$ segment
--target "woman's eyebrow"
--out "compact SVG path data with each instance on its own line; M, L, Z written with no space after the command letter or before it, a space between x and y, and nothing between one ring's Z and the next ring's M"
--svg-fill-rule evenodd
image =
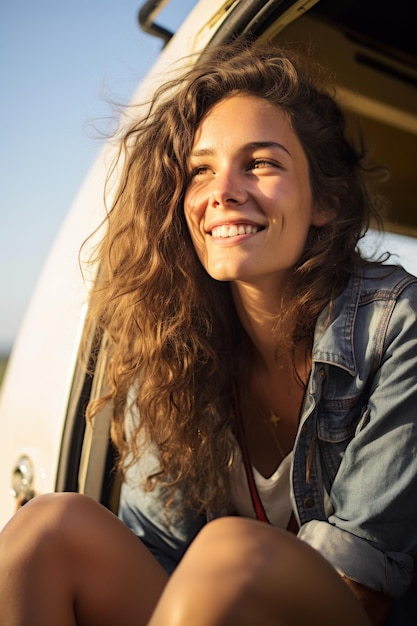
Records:
M202 147L202 148L193 149L190 154L191 158L192 157L213 156L215 154L216 150L212 148L206 148Z
M291 156L289 150L282 144L278 142L272 141L255 141L253 142L249 142L241 147L239 151L242 152L252 151L254 150L266 148L275 148L280 150ZM216 152L215 148L208 147L204 147L198 148L198 147L192 151L190 155L192 157L198 157L213 156Z
M272 141L256 141L254 142L250 142L242 147L242 150L253 150L265 148L276 148L283 151L291 156L289 150L282 144L278 142Z

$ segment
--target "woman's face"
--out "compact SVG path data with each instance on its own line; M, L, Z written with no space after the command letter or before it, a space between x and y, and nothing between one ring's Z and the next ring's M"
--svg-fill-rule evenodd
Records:
M214 105L203 118L196 134L188 165L190 176L184 200L185 217L196 252L206 271L215 279L223 281L240 281L267 285L267 281L278 284L287 278L302 254L310 225L324 225L329 219L328 215L314 207L310 184L307 158L284 113L277 107L258 97L244 94L229 97Z

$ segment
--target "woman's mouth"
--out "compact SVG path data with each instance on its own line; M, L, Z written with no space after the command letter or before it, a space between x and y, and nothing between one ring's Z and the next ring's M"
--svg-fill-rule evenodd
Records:
M224 224L219 226L214 227L211 232L212 237L217 238L226 238L235 237L241 235L247 235L254 234L263 228L260 226L248 224L238 224L226 225Z

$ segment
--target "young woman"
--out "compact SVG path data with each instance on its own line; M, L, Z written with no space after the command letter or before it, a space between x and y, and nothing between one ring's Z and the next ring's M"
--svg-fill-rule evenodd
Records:
M417 322L417 280L398 267L366 262L356 246L372 219L377 220L377 200L368 190L363 154L348 138L342 113L332 96L293 50L273 47L259 48L239 43L207 53L181 78L159 89L148 115L129 128L123 139L124 170L97 254L101 276L90 300L89 321L110 342L109 394L88 408L93 419L103 402L113 401L114 413L112 435L124 474L119 519L92 500L74 493L38 496L16 514L0 535L0 601L2 626L61 624L180 626L312 625L365 626L387 623L388 610L411 586L417 542Z

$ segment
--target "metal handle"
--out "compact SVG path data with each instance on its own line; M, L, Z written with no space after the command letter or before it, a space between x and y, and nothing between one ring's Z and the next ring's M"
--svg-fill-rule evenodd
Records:
M16 499L17 499L20 506L24 504L34 497L34 492L32 488L34 476L33 464L30 458L26 455L22 455L18 460L12 474L12 490Z

